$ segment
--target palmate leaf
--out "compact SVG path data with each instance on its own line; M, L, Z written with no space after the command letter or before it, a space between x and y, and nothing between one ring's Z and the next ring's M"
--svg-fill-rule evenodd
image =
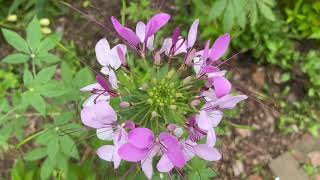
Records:
M51 175L54 169L55 165L48 157L42 164L41 169L40 176L42 180L48 179Z
M37 110L37 111L43 115L47 114L46 113L46 102L39 94L35 93L29 93L29 98L28 96L29 104L33 107Z
M26 86L30 85L30 84L33 80L33 76L31 72L29 71L27 67L26 67L24 71L23 78L24 85Z
M275 17L274 13L273 13L271 8L264 2L266 1L257 1L258 6L261 14L266 18L272 21L275 21Z
M37 50L37 52L41 53L50 51L51 50L55 47L56 47L58 41L59 42L61 39L63 34L60 32L58 33L52 34L48 36L41 41L39 46Z
M228 1L228 4L223 17L223 29L225 32L229 32L231 30L234 23L235 16L234 11L234 9L231 1Z
M8 44L9 44L19 51L25 52L26 53L30 53L29 48L27 43L20 35L13 31L6 29L3 28L2 31L4 37Z

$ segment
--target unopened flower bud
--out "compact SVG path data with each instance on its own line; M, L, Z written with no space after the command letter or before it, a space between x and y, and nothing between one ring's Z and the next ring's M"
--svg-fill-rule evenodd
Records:
M171 79L175 73L175 71L176 70L172 69L168 72L167 77L167 79Z
M161 56L159 52L156 52L154 56L154 64L158 66L161 66L162 62L161 61Z
M41 30L43 34L51 34L52 33L51 29L47 27L43 27Z
M183 85L187 85L188 84L192 81L192 77L191 76L187 76L183 81Z
M40 22L40 25L44 26L48 26L50 24L50 20L47 18L41 18L39 22Z
M13 14L9 15L8 15L6 20L10 22L14 22L17 21L17 15Z
M176 105L170 105L170 109L174 110L178 107Z
M173 131L175 135L175 136L180 137L183 135L183 129L181 127L177 127L177 129L176 127L174 131Z
M159 117L159 114L157 112L153 111L151 114L151 119L156 118L154 117Z
M174 124L169 124L168 123L167 128L169 131L173 131L178 127Z
M126 108L130 107L130 103L125 101L121 102L120 103L120 107L122 108Z
M200 105L201 101L197 99L196 99L192 101L191 100L190 106L192 107L196 107Z

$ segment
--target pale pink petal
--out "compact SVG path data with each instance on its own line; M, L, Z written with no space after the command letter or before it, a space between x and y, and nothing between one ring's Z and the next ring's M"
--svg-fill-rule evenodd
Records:
M199 23L199 19L196 19L191 26L189 31L188 36L187 47L189 48L193 47L193 46L195 43L197 36L198 27Z
M154 40L155 36L153 35L154 36L150 36L147 41L146 48L147 46L148 50L153 51L154 49Z
M194 147L194 151L197 156L205 160L210 161L217 161L221 159L221 154L219 152L216 148L210 147L205 144L198 144L200 145L195 145Z
M154 142L154 135L152 131L150 129L146 128L136 128L132 130L131 130L128 135L128 142L137 147L137 148L141 148L141 149L150 147Z
M108 101L110 99L110 95L107 93L105 93L101 95L97 94L94 94L92 95L87 99L86 100L83 104L83 106L90 106L94 105L98 102L103 101Z
M212 147L215 145L216 141L216 135L213 128L212 128L208 130L207 133L207 146Z
M111 127L101 128L97 129L96 132L98 138L102 140L113 140L114 134L112 127L110 126Z
M172 39L170 38L166 38L164 41L162 46L160 50L159 49L159 53L163 53L164 52L168 53L169 52L171 47L172 47Z
M209 58L210 48L209 50L210 46L209 48L210 44L210 40L208 40L205 45L202 56L202 58L204 61L208 59Z
M109 145L103 145L105 146L101 146L97 151L97 155L102 159L106 161L113 161L114 147L115 146Z
M140 42L141 42L143 43L145 39L146 31L146 25L142 22L141 21L137 23L136 28L136 33L140 40Z
M174 166L166 154L163 154L161 158L157 164L157 170L160 172L167 172L171 171L174 167Z
M244 95L239 95L235 96L229 95L228 95L221 97L215 104L215 105L219 105L220 108L225 109L233 109L237 104L238 103L248 98L248 96Z
M110 124L117 120L117 116L115 112L111 106L105 101L101 101L91 106L86 106L82 109L81 114L81 119L83 123L87 126L94 128L102 128L109 124Z
M157 154L159 150L157 146L156 146L149 151L151 152L149 152L147 157L141 161L141 166L142 170L147 177L148 179L152 179L153 171L153 164L152 166L153 157Z
M213 79L213 83L216 94L217 97L221 97L226 95L230 93L231 91L232 86L231 84L226 78L222 77L214 77Z
M120 147L119 145L115 145L114 154L113 160L114 164L114 169L117 169L120 165L121 161L121 157L119 156L118 151Z
M101 74L102 72L103 74L108 76L108 79L113 89L117 89L118 87L118 82L115 72L111 69L107 67L103 67L101 70Z
M135 47L137 47L140 41L139 37L130 29L121 25L119 21L114 17L112 15L111 20L113 25L115 29L119 36L129 43L131 45Z
M155 15L154 15L148 22L146 26L146 32L145 41L151 36L153 35L163 27L169 21L170 17L170 15L166 13L160 13Z
M214 44L212 48L211 47L210 59L211 61L215 61L219 59L224 55L227 50L228 49L231 38L229 34L225 34L221 36L214 42Z
M183 39L179 39L175 46L176 50L174 54L174 56L175 56L182 53L186 53L187 51L187 42Z
M202 110L201 112L200 110L200 113L197 119L197 123L200 128L204 130L208 130L213 127L213 123L208 116L208 112L206 110Z
M95 84L91 84L80 89L80 91L86 92L90 92L95 89L102 89L101 85L98 83L93 83Z
M202 72L207 73L212 73L220 71L217 67L211 66L202 66L201 68Z
M179 142L177 138L170 134L166 132L161 132L159 136L160 141L168 147L166 148L169 148L179 146Z
M110 47L108 41L106 39L102 39L100 40L99 40L95 47L95 49L96 57L99 63L103 66L107 66L109 65L110 57Z
M127 144L124 144L119 148L118 153L121 158L122 159L131 162L137 162L143 160L148 154L149 150L147 149L140 149L133 145L129 143L125 143Z

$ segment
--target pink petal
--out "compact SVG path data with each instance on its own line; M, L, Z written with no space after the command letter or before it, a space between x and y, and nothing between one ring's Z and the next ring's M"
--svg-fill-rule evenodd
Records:
M150 129L146 128L136 128L132 130L131 130L128 135L128 142L135 146L136 147L142 149L150 147L154 142L154 135L152 131Z
M191 26L189 31L188 36L187 47L189 48L193 47L193 46L195 43L197 36L198 27L199 23L199 19L196 19Z
M124 127L130 129L131 130L135 128L135 123L133 121L129 120L128 120L125 125Z
M96 152L98 156L102 159L106 161L113 161L114 147L115 146L109 145L103 145L105 146L100 146L102 147L98 148L97 152Z
M142 22L141 21L137 23L136 28L136 35L139 37L140 41L140 42L144 42L145 38L146 29L146 25Z
M176 44L179 39L180 35L181 32L179 27L177 27L173 33L172 38L172 44Z
M220 71L217 67L211 66L202 66L201 68L202 72L207 73L211 73Z
M120 166L121 160L121 158L118 153L119 147L120 149L119 145L115 145L114 155L113 159L114 165L114 169L116 169Z
M221 159L221 155L216 148L210 147L205 144L198 144L200 145L195 145L194 147L194 151L196 155L205 160L210 161L217 161Z
M174 166L166 154L163 154L161 158L157 164L157 170L160 172L167 172L171 171L174 167Z
M196 50L194 49L192 49L188 54L185 60L185 64L187 65L191 65L193 60L196 56Z
M130 29L121 25L119 21L114 17L112 15L111 20L113 25L115 29L119 36L129 43L131 45L135 47L137 47L140 41L139 37Z
M213 82L214 87L216 94L217 97L221 97L226 95L230 93L232 85L231 84L227 79L221 76L222 77L214 77Z
M97 75L96 78L96 80L100 86L104 88L106 90L110 90L110 88L107 82L103 76L99 75Z
M82 109L81 114L81 119L83 123L87 126L98 129L98 128L102 128L112 123L117 120L117 116L115 112L108 102L104 101L101 101L91 106L86 106Z
M155 15L154 15L148 22L146 26L146 32L145 41L151 36L153 35L163 27L169 21L170 17L170 15L166 13L160 13Z
M172 147L167 150L166 154L174 166L178 167L179 168L183 168L186 163L186 158L185 160L184 154L182 150L181 146L175 146L177 147Z
M179 39L177 43L175 45L176 50L174 54L174 56L175 56L181 53L186 53L187 51L187 42L183 39Z
M113 89L117 89L118 87L118 81L115 73L112 69L107 67L103 67L101 70L101 71L103 74L108 76L109 83L110 83Z
M127 60L123 51L120 47L117 47L117 53L121 63L123 66L127 66L128 65Z
M131 162L136 162L140 161L145 158L148 154L149 150L147 149L140 149L133 145L129 143L125 143L127 144L124 144L119 148L118 153L121 158L122 159Z
M95 49L96 57L99 63L103 66L107 66L109 65L110 55L109 56L110 52L110 46L107 40L106 39L102 39L100 40L99 40L95 47Z
M202 56L202 60L204 60L204 61L208 59L209 57L210 48L209 50L210 46L209 48L210 45L210 40L208 40L205 45Z
M179 146L179 142L177 138L168 133L164 132L161 132L159 136L160 141L168 147L166 148L169 148Z
M210 59L211 61L215 61L219 59L224 55L227 50L228 49L231 38L229 34L225 34L221 36L214 42L214 44L212 48L211 47Z

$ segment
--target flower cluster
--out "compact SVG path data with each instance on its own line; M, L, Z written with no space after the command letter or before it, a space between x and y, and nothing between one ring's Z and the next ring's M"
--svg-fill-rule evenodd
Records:
M96 76L97 82L81 89L82 91L91 92L91 96L84 102L81 117L82 121L86 126L96 129L97 137L102 140L113 141L112 145L104 145L97 150L98 156L102 159L114 163L114 168L118 168L122 160L130 162L140 162L142 170L150 180L153 175L153 159L157 159L156 169L163 173L181 169L195 156L208 161L218 161L221 157L220 152L215 148L216 140L216 134L214 130L219 124L223 116L224 111L234 108L240 102L248 97L244 95L236 95L232 92L232 85L226 78L226 70L221 70L221 59L227 50L231 39L229 34L225 34L218 38L210 48L210 40L205 43L203 50L197 51L194 46L197 38L199 20L195 20L191 26L187 37L183 37L179 28L174 29L171 37L164 39L162 47L157 48L154 41L162 39L154 35L169 21L170 15L163 12L152 17L146 24L138 21L135 31L120 24L115 17L110 18L117 33L125 44L119 44L111 48L106 39L101 39L96 45L95 49L97 61L102 65L101 74ZM127 45L135 51L136 56L128 56Z

